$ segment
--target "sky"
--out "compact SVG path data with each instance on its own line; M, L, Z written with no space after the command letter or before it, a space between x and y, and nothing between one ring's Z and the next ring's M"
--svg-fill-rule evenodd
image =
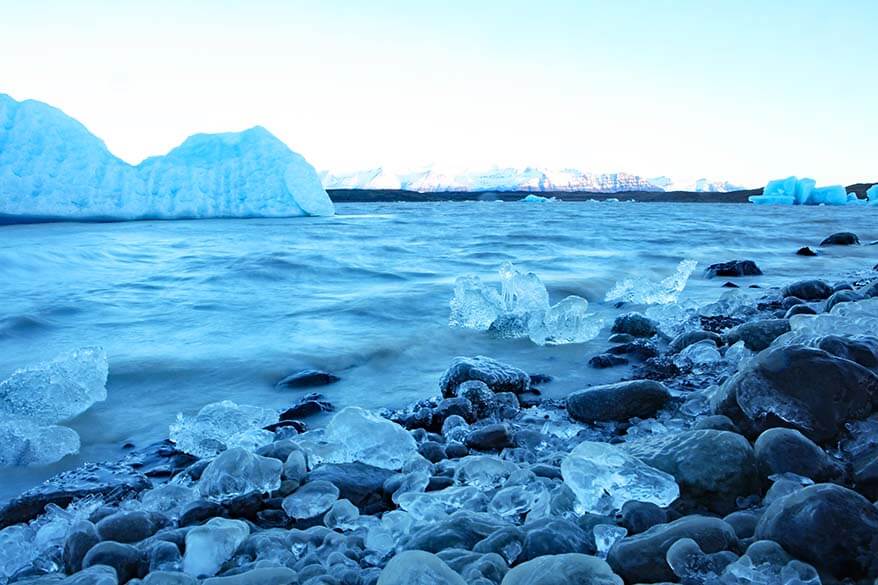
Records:
M446 167L535 166L674 177L723 179L750 186L791 174L810 176L822 183L878 180L878 2L871 0L674 0L442 0L186 0L61 0L0 0L0 91L18 99L36 99L59 107L101 137L115 154L132 163L169 150L191 133L231 131L262 124L320 169L341 171L376 167L403 170L430 164Z

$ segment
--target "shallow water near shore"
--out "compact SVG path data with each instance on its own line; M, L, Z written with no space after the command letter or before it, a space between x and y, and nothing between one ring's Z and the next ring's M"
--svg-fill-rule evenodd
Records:
M437 394L439 378L453 356L483 354L557 379L542 388L547 396L560 397L587 385L618 380L624 370L591 370L585 362L605 347L611 319L621 311L602 299L615 282L629 277L658 280L672 273L680 259L693 258L700 263L681 298L703 303L717 300L724 278L708 280L701 275L707 264L734 259L755 259L766 275L737 281L767 287L800 278L845 274L871 267L878 259L878 246L828 248L816 259L793 255L801 245L817 246L823 237L840 230L856 232L864 243L878 239L878 223L872 210L857 208L782 208L729 204L542 203L471 203L340 204L337 217L278 220L222 220L5 226L0 229L0 379L19 368L79 347L100 344L110 356L109 398L70 423L83 439L81 454L48 467L0 470L0 501L80 462L118 458L126 441L141 446L165 438L177 412L192 413L205 404L223 399L275 408L287 407L307 391L274 389L275 381L302 368L322 368L342 376L342 381L321 390L335 406L398 407ZM607 325L598 338L586 344L540 347L526 340L494 339L480 332L449 329L447 322L455 277L472 273L493 282L504 260L541 276L554 303L570 294L584 296Z

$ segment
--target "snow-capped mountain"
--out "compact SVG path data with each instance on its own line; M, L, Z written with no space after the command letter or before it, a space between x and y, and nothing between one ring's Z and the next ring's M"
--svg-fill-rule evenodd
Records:
M608 193L634 191L650 191L655 192L681 190L704 192L724 192L741 188L726 182L701 179L689 183L683 182L678 183L667 177L649 178L627 173L592 173L570 168L556 170L536 167L515 168L509 167L484 170L452 170L428 167L420 170L399 172L383 168L343 173L328 171L319 173L325 189L397 189L420 192L522 191L531 192L579 191Z

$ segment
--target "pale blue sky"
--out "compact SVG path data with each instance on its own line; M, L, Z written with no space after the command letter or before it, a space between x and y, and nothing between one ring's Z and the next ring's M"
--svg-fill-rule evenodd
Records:
M810 175L822 183L878 179L878 2L871 0L823 1L616 1L413 0L87 1L0 0L0 92L50 102L82 121L118 155L132 162L166 151L192 132L236 130L261 123L321 169L352 169L382 165L397 169L429 163L453 166L530 165L696 178L702 176L751 183L789 174Z

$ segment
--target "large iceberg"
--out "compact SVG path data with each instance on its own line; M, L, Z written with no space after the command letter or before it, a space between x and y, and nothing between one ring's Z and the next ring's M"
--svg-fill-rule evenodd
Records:
M30 100L18 102L0 93L0 218L7 221L57 220L114 220L247 217L284 217L308 215L333 215L334 208L315 171L303 158L261 126L235 133L194 135L166 155L150 158L135 167L114 156L101 141L77 121L47 104Z
M816 183L813 179L805 178L799 179L793 175L787 178L769 181L763 190L763 195L748 197L752 203L762 205L829 205L866 204L867 202L858 198L855 194L848 194L845 188L840 185L835 185L823 187L816 187ZM878 192L873 196L878 197Z

